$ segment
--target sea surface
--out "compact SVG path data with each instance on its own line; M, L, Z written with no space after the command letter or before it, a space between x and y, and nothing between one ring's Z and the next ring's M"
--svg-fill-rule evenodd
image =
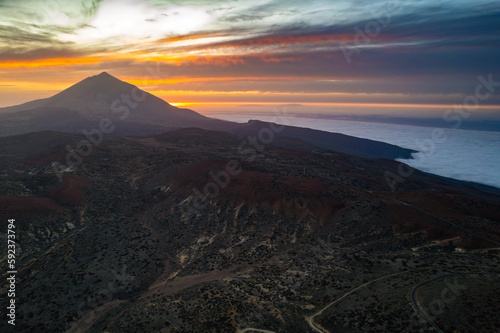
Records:
M251 119L256 119L266 121L272 121L283 124L340 133L389 143L419 151L413 155L414 159L400 160L422 171L447 177L490 185L500 188L500 132L482 131L445 128L436 128L394 124L300 117L296 116L279 114L225 114L210 114L209 116L220 119L242 122L246 122Z

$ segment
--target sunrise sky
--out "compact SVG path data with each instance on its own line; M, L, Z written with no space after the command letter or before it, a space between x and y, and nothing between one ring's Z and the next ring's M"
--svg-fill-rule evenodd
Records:
M223 0L173 1L151 0L16 1L0 0L0 106L7 106L50 96L87 77L106 71L122 80L132 83L174 104L208 112L217 111L239 112L242 108L281 105L297 106L301 110L316 108L327 112L337 110L368 113L375 109L392 110L400 114L440 110L450 105L463 103L465 97L475 93L479 74L500 82L500 2L496 0L423 0L419 1L309 0L228 1ZM500 84L491 97L481 102L480 109L485 114L500 116Z

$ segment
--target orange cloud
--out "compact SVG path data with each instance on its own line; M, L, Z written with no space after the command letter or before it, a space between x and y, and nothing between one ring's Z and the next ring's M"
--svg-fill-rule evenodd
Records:
M218 77L177 77L163 78L165 79L128 77L121 78L125 81L134 85L141 86L163 85L187 83L202 83L225 82L241 82L262 81L271 82L284 81L288 82L298 80L309 81L320 80L324 80L323 77L291 76L241 76L237 77L223 76Z
M69 87L72 83L60 82L38 82L16 81L0 81L0 85L3 91L10 91L10 90L18 92L23 91L33 91L52 92L56 93L61 91Z
M145 57L141 59L135 59L136 62L163 62L179 66L185 64L210 65L223 66L227 66L233 64L241 64L245 63L245 57L239 56L227 56L223 55L219 56L213 56L205 55L203 56L157 56Z
M0 62L0 68L37 68L44 67L67 66L78 65L97 64L101 62L101 60L92 56L87 58L58 58L44 59L25 61L8 61Z

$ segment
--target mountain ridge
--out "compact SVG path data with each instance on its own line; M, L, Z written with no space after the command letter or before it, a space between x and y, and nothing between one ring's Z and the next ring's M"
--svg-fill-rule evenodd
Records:
M116 131L120 134L142 135L165 131L175 128L184 127L188 122L192 126L215 128L222 127L227 122L208 118L189 109L180 109L157 97L127 82L120 80L106 72L88 77L50 97L0 109L0 130L1 136L5 136L33 132L43 130L53 130L71 133L94 127L99 120L104 118L116 119ZM51 117L50 122L44 120ZM68 118L70 112L74 113Z
M280 140L282 145L289 147L292 143L284 137L299 139L307 144L302 147L307 150L328 149L368 158L410 158L415 151L377 141L357 138L337 133L332 133L297 127L288 126L253 120L243 124L206 117L190 109L178 108L158 97L105 72L87 78L48 98L0 109L0 137L42 131L55 131L67 133L79 133L99 128L100 120L113 121L113 134L145 136L154 135L180 128L195 127L208 130L223 131L235 134L243 138L250 136L259 138L263 132L269 133L269 128L280 127L281 131L275 131L271 140Z

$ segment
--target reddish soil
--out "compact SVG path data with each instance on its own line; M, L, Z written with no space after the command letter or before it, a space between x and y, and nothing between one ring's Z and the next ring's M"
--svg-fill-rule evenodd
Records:
M3 215L0 221L0 225L7 225L7 219L15 218L18 219L23 219L23 217L31 216L51 212L67 212L67 210L56 202L48 198L43 198L31 196L15 197L0 196L0 215Z
M461 233L460 231L442 223L440 223L435 219L424 213L416 210L414 208L397 203L391 203L391 210L390 217L397 221L404 221L396 223L393 227L395 233L405 234L419 232L424 232L429 240L440 240L447 239L459 236Z
M52 199L53 199L62 204L65 204L73 206L77 206L81 201L89 186L90 182L87 180L76 176L70 175L63 175L63 182L56 187L48 191L47 196Z
M213 202L226 202L235 208L245 204L250 208L260 208L276 212L283 211L287 217L294 217L303 218L310 215L322 224L328 221L335 211L345 206L343 202L336 202L326 199L327 185L323 181L316 179L289 177L278 177L265 172L244 170L231 178L229 184L225 186L217 185L218 195L213 198ZM226 172L229 160L209 160L192 164L178 171L178 175L175 179L175 184L178 189L195 188L204 193L206 184L217 182L211 177L210 172L217 175L222 171ZM212 194L213 188L208 189ZM225 177L220 180L226 182Z

